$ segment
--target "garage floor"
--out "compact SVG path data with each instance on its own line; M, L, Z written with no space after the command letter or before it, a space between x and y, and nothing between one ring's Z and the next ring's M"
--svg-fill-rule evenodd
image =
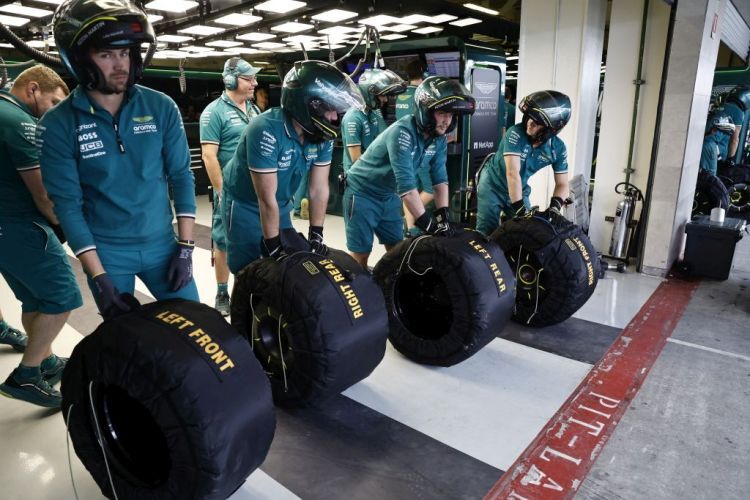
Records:
M485 495L533 441L663 281L634 273L608 273L589 302L572 318L562 324L536 331L512 323L505 333L472 358L452 368L430 368L411 363L389 347L384 360L370 377L318 409L277 411L277 431L265 464L230 498L237 499L283 499L478 498ZM733 274L726 282L701 282L656 362L583 483L578 486L578 498L745 498L750 486L747 459L750 454L750 300L747 288L750 278L750 236L738 243ZM71 473L80 499L102 498L100 491L71 449L69 464L64 421L59 413L0 397L0 481L3 499L75 499ZM194 265L202 301L213 306L215 287L208 243L209 208L205 197L199 197L198 239ZM72 261L83 289L85 305L74 313L53 347L58 354L68 355L81 336L90 333L99 323L78 262ZM20 327L20 307L5 283L0 280L0 301L6 320ZM330 246L344 248L343 220L328 216L325 239ZM4 347L0 349L0 377L5 377L21 357ZM147 289L138 287L140 299L148 299ZM307 221L294 221L305 234ZM372 265L383 252L379 248L371 258Z

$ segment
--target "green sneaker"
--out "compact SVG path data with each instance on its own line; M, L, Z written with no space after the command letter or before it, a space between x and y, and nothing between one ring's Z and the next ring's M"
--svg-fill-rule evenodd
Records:
M0 344L6 344L11 346L16 352L24 352L27 345L28 336L25 333L3 322L6 327L0 333Z
M224 293L220 293L216 295L215 302L215 309L221 313L225 317L230 315L230 309L231 305L230 300L230 296Z
M51 387L60 382L64 369L69 358L59 357L53 354L51 356L43 360L40 366L42 377Z
M0 387L0 394L7 397L24 401L40 406L51 408L60 408L62 400L61 393L50 386L40 373L37 377L33 377L29 379L23 379L16 376L17 370L14 370Z

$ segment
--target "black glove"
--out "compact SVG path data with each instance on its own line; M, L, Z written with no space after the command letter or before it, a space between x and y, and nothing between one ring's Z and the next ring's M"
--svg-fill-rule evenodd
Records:
M65 235L60 224L50 224L50 226L54 233L57 237L61 244L64 244L67 240Z
M528 215L528 211L524 203L523 199L518 201L511 204L512 209L514 218L524 217Z
M104 272L92 278L96 291L96 301L100 311L105 320L107 320L132 310L132 303L123 297L125 294L121 294L114 284L109 276Z
M564 202L562 198L556 196L552 196L548 209L544 212L542 214L546 219L553 223L557 223L565 219L561 212L564 205Z
M438 227L438 223L435 219L429 212L425 211L422 215L415 220L415 225L422 230L425 234L434 234Z
M434 213L434 219L437 224L437 228L433 234L436 236L442 236L451 237L455 236L458 228L449 221L449 211L448 207L443 207L438 209Z
M168 270L167 279L171 285L173 291L177 291L187 285L191 280L193 275L192 256L194 248L194 242L187 240L179 240L177 250L170 262Z
M323 226L309 226L308 239L312 251L317 254L324 256L328 254L328 248L323 242Z
M262 241L263 245L263 249L268 256L274 259L278 262L282 261L289 256L288 255L282 246L281 241L280 235L267 239L265 237Z

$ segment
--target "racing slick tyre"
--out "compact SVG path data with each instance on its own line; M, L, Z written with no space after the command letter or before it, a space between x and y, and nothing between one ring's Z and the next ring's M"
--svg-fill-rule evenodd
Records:
M555 217L551 221L540 213L532 216L510 219L502 224L489 238L500 245L514 273L516 286L516 300L513 318L516 322L534 327L542 327L559 323L567 319L586 303L598 283L599 257L591 242L581 228L561 216Z
M511 317L514 300L514 283L512 271L498 246L477 232L466 230L453 237L422 236L402 241L386 254L374 268L374 276L384 293L388 309L390 330L389 337L391 344L402 354L415 362L432 365L450 366L469 358L501 333Z
M384 357L388 330L386 309L382 294L370 275L346 253L331 248L325 256L299 249L280 263L269 257L251 263L237 275L232 296L231 322L247 339L270 381L275 404L288 407L314 405L334 396L368 376ZM282 234L282 241L292 237L286 229Z
M750 184L738 183L729 187L728 192L729 206L728 210L729 214L736 213L744 214L750 212Z
M702 169L698 176L695 192L692 212L691 216L702 215L709 215L712 209L716 207L728 208L729 204L729 196L727 188L720 178L705 171Z
M174 299L151 303L104 322L75 347L62 377L63 414L75 451L106 497L124 499L224 499L231 495L264 460L274 435L275 419L270 387L262 370L246 342L214 309L196 302Z

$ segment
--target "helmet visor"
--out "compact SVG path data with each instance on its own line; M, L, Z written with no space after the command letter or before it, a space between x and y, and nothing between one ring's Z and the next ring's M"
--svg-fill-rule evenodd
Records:
M365 108L365 102L357 86L349 77L345 77L335 84L327 80L316 78L315 81L316 90L314 93L315 97L311 101L311 105L316 101L320 102L315 108L325 111L334 111L341 116L353 107L361 110Z
M442 97L434 101L430 107L433 110L437 110L454 113L462 115L473 114L475 110L475 101L466 88L460 82L453 80L448 80L440 83L439 90Z

